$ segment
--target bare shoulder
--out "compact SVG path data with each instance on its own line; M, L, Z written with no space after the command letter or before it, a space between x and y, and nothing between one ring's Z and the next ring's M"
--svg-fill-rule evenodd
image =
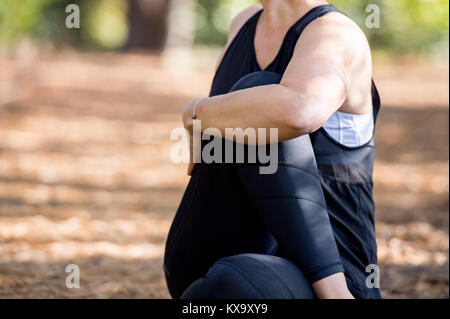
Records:
M235 16L231 24L230 30L229 33L229 39L230 41L236 36L239 31L249 18L250 18L255 14L262 9L262 5L253 5L243 10Z
M319 45L323 45L325 50L330 50L344 58L346 64L360 64L362 61L371 62L370 46L364 33L356 23L348 17L341 13L337 12L332 12L312 22L304 31L303 37L306 43L321 42Z
M363 114L369 112L371 108L371 93L372 61L370 47L367 39L364 33L356 23L342 13L332 12L310 23L301 34L300 42L298 40L292 63L293 67L297 70L308 70L307 75L314 74L333 74L334 78L339 78L345 89L345 93L346 99L339 110L346 112L357 114Z

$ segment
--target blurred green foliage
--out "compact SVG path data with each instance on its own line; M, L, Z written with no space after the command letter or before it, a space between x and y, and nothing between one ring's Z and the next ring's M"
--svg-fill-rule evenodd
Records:
M330 0L330 2L354 20L366 34L373 48L386 50L397 53L415 52L424 53L432 52L448 55L449 9L449 0ZM223 26L229 26L233 16L243 8L260 2L256 0L197 0L197 13L196 42L204 44L218 44L222 45L226 43L227 31ZM377 4L380 8L380 28L367 28L365 23L370 12L366 12L366 7L370 4Z
M12 43L25 34L29 34L35 36L39 33L39 26L45 24L45 20L43 10L52 0L42 0L38 1L30 0L17 1L13 0L4 0L0 2L0 40L2 44Z
M197 0L196 7L196 27L195 42L201 44L220 45L224 45L227 40L228 30L233 18L242 10L250 6L258 3L258 1L252 0Z
M437 53L448 55L449 27L449 0L370 0L366 1L356 0L332 0L331 3L350 16L353 20L359 24L361 28L366 34L373 48L389 50L396 53L415 52L424 53L428 52ZM365 24L366 18L370 13L366 13L366 6L373 3L378 5L381 11L380 28L376 29L367 28Z
M87 47L109 49L120 48L126 40L128 34L126 17L127 5L127 0L0 0L0 47L9 47L25 37L30 37L44 43L51 43L55 45L70 44L79 47ZM65 20L68 15L65 11L67 4L77 4L80 9L80 29L66 29Z
M42 42L70 44L79 47L88 47L108 49L119 49L125 42L128 34L127 15L127 0L0 0L0 47L9 47L24 37L32 37ZM346 13L361 26L362 30L366 33L373 48L386 50L396 53L416 52L423 53L438 53L448 55L449 9L448 0L331 0L330 2ZM246 7L259 2L256 0L194 0L196 14L195 43L203 45L225 45L227 38L228 28L234 16ZM81 11L81 29L69 30L63 27L66 16L65 7L70 3L79 4ZM381 6L381 26L377 29L366 28L365 21L369 14L366 10L367 5L372 3Z

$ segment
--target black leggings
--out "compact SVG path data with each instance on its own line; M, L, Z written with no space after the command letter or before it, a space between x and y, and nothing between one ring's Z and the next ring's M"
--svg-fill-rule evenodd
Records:
M278 144L278 169L275 174L265 175L260 173L258 164L236 164L232 166L199 165L189 184L172 226L166 246L164 267L169 290L174 298L264 298L314 298L310 284L335 273L344 271L330 224L325 201L309 136L302 136ZM270 72L258 72L249 75L240 80L231 91L238 90L260 85L279 83L281 76ZM277 256L273 255L277 244Z
M235 256L227 257L217 261L204 277L197 280L185 291L181 297L183 299L312 299L316 297L307 279L298 267L288 260L276 256L257 254L241 254Z

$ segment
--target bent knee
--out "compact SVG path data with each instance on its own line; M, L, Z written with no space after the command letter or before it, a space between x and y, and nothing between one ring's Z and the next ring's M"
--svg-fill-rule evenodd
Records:
M251 254L242 254L221 259L212 266L205 277L197 280L183 293L182 298L185 299L281 299L304 298L314 298L311 288L308 284L301 272L294 264L287 260L274 256Z
M190 285L180 298L184 299L258 299L265 298L242 273L238 266L225 262L218 262L212 266L205 277L197 280L191 285Z

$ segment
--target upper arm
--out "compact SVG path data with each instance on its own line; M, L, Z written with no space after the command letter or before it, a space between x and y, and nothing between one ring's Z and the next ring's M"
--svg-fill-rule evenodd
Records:
M262 5L254 5L245 9L238 14L234 17L229 30L227 43L225 48L222 53L216 65L216 69L217 69L226 51L231 43L248 19L262 9Z
M314 131L321 127L331 115L341 107L348 97L348 90L352 80L353 70L360 61L365 59L367 53L365 37L356 25L348 22L346 17L338 13L328 15L314 21L304 30L296 46L293 56L280 84L292 90L292 96L299 102L296 117L303 121L302 125L309 127L309 131Z

